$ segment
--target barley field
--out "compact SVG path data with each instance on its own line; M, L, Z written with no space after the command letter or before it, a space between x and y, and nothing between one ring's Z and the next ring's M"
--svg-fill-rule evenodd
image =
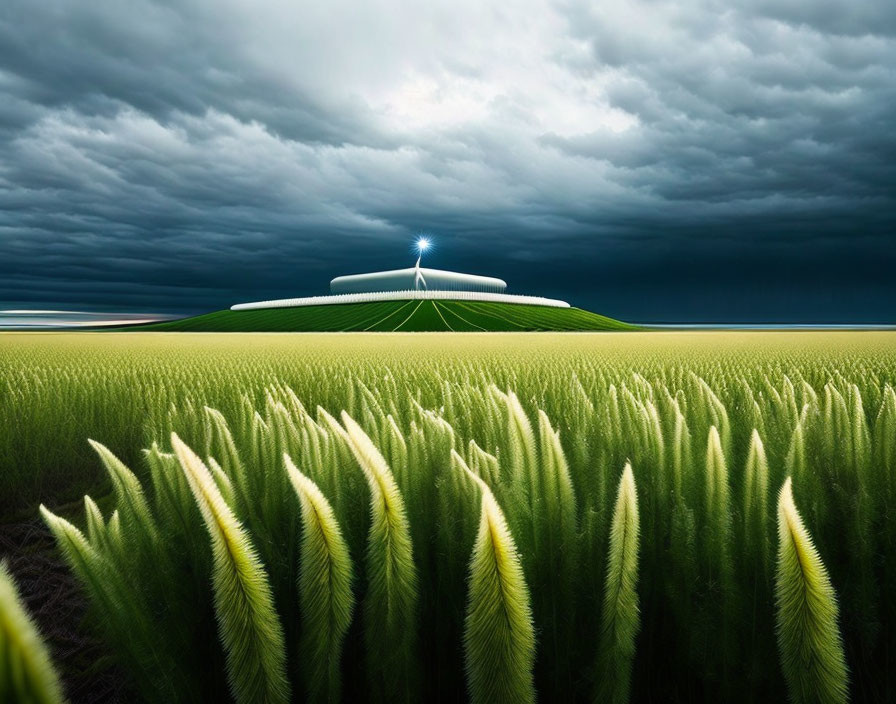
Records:
M896 695L896 420L896 334L889 332L641 332L589 334L10 334L0 337L0 524L41 519L91 610L81 627L105 644L127 689L148 702L616 702L892 701ZM15 570L0 569L0 700L61 701L71 669L17 595Z

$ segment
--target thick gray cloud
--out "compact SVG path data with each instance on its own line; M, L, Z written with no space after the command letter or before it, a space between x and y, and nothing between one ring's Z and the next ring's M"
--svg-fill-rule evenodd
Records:
M334 274L408 263L410 234L430 230L439 246L430 263L503 276L514 290L564 297L577 304L630 319L896 320L896 5L887 0L702 2L548 3L513 0L490 8L479 2L253 3L243 0L97 2L6 0L0 7L0 303L9 308L64 306L189 312L222 307L236 301L320 293Z

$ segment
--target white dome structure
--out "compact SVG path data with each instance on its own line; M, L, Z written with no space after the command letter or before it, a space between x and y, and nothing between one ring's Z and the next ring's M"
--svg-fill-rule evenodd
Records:
M335 295L342 294L418 290L461 291L492 293L504 293L507 287L507 283L498 278L427 268L418 267L335 277L330 283L330 292Z
M569 308L569 304L564 301L534 296L517 295L505 293L508 284L499 278L420 267L422 252L429 246L429 241L422 237L418 242L418 250L421 254L414 267L376 272L339 276L330 281L331 295L243 303L231 306L231 310L244 310L400 300L454 300L525 304Z

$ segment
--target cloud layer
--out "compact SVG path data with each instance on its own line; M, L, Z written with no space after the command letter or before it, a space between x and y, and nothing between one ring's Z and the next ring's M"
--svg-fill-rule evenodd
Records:
M896 5L886 0L706 2L546 3L511 0L491 9L480 2L259 3L233 0L135 3L6 0L0 11L0 302L189 312L223 307L237 301L323 293L332 275L408 263L410 235L430 230L439 245L429 264L501 276L517 291L565 298L605 313L640 320L844 320L893 322L896 300Z

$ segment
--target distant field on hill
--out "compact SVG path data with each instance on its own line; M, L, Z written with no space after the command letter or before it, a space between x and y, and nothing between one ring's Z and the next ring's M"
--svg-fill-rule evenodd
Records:
M577 308L556 308L543 306L486 302L460 301L408 300L235 311L225 310L185 319L144 326L136 329L163 331L206 332L438 332L445 331L474 332L569 331L631 330L635 326Z

